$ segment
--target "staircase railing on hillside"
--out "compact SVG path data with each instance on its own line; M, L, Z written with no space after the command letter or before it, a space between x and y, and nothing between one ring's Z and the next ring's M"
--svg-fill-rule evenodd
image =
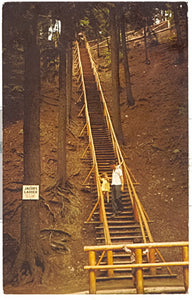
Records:
M113 144L114 150L119 163L124 171L125 181L127 185L135 216L135 219L139 222L143 238L144 244L139 244L140 248L145 247L149 249L148 261L149 261L148 267L149 267L152 275L155 275L157 266L155 257L155 253L157 253L162 261L160 265L166 266L170 274L173 274L169 267L173 264L166 263L163 257L158 249L159 247L153 240L148 223L149 219L140 201L135 189L134 185L136 181L134 177L131 173L126 164L115 134L110 116L105 99L103 94L101 85L95 64L92 58L88 42L85 39L85 44L89 54L90 60L97 85L98 90L100 94L100 99L103 104L104 113ZM79 46L77 41L76 45L77 47L77 58L82 88L83 92L84 102L81 112L84 108L86 117L86 124L83 129L87 128L87 132L89 139L89 143L86 152L89 146L91 154L93 165L89 175L94 169L98 199L87 221L90 220L97 206L100 206L100 218L103 223L105 240L106 246L103 246L99 249L103 252L96 266L95 263L95 250L93 249L88 250L89 252L89 262L91 267L89 268L90 274L90 280L93 279L95 285L95 270L104 268L99 264L106 250L107 253L107 266L103 267L108 271L108 276L113 276L113 272L116 267L113 263L113 247L119 247L119 245L112 245L107 220L103 195L101 189L100 179L94 144L92 134L88 109L85 84L84 81L83 70L81 62ZM133 266L142 272L142 260L140 264ZM188 261L187 256L188 248L185 247L185 261ZM189 263L185 263L183 264L179 264L187 268ZM138 284L141 284L141 280L138 279ZM134 248L136 246L132 244L130 247ZM187 270L184 277L187 278ZM95 249L98 246L94 246Z
M166 21L162 21L162 22L158 24L154 24L149 27L152 32L152 34L154 34L156 35L161 33L165 31L171 30L170 22L168 20ZM110 36L109 36L105 39L99 42L97 40L93 40L89 41L90 44L94 43L93 46L90 47L94 50L96 50L99 46L100 50L102 48L106 48L110 47L108 45L110 41ZM134 30L126 32L126 40L127 44L133 42L144 39L144 28L141 33L140 36L132 38L128 38L129 36L130 35L134 33L135 36L137 36L137 34Z
M149 219L140 201L135 189L134 185L136 182L134 177L128 168L126 164L121 150L113 128L112 122L110 116L104 96L102 90L101 85L97 71L93 60L90 52L90 48L88 43L85 38L85 44L87 48L92 66L93 71L97 85L98 90L100 93L100 99L103 103L104 113L110 134L112 139L114 150L119 163L122 167L124 173L125 181L127 185L128 189L134 212L135 219L139 222L144 243L148 242L152 243L154 242L150 231L148 223ZM84 80L79 47L77 41L77 51L78 61L80 73L81 83L83 91L84 101L85 103L82 109L83 110L84 108L87 122L86 125L89 138L89 146L93 162L93 166L88 176L94 171L95 173L96 186L97 186L98 199L87 221L88 223L98 205L100 208L100 219L103 223L104 227L105 243L111 246L111 240L107 220L104 201L103 195L101 189L100 179L95 151L90 122L87 102L85 85ZM165 261L159 250L152 247L149 250L148 261L151 263L155 263L156 259L155 256L155 252L164 263ZM107 264L113 265L113 256L112 251L107 251ZM152 276L156 274L156 268L150 268ZM113 269L108 269L108 276L113 276ZM168 272L172 275L172 272L167 265Z
M126 164L120 147L115 133L111 119L106 102L102 89L101 84L95 63L92 57L90 47L88 42L84 36L85 42L86 48L87 48L92 67L95 78L97 84L97 88L100 94L100 100L102 101L103 105L104 113L109 131L111 135L114 151L118 160L119 163L122 167L125 179L128 189L133 208L135 218L140 224L143 240L145 243L147 242L145 233L145 229L148 236L149 242L153 242L153 239L148 224L149 218L141 203L141 202L137 194L135 189L134 184L136 181L133 175Z
M89 115L88 110L86 91L83 73L82 63L81 62L79 46L78 42L76 42L77 55L80 75L83 93L84 101L84 107L86 119L87 135L88 133L89 142L89 146L92 159L92 167L91 172L94 170L97 189L97 193L98 199L95 206L95 208L98 204L100 208L100 219L103 224L105 240L105 244L110 245L112 244L110 236L108 224L106 214L103 194L101 189L101 185L98 167L95 150L92 133ZM112 251L107 251L107 256L108 264L113 264L113 260ZM108 274L109 276L113 276L113 270L108 270Z
M111 137L113 145L114 151L118 160L118 161L122 168L126 185L127 183L128 190L132 205L134 213L135 220L139 222L144 243L148 242L153 243L154 242L149 226L148 222L150 221L148 216L139 198L135 189L135 185L136 181L133 175L125 162L122 152L115 133L110 115L105 98L103 93L101 84L99 76L96 67L95 63L92 57L90 47L88 42L85 36L84 37L85 43L89 56L93 72L97 86L100 96L100 100L103 104L104 114ZM150 263L155 263L156 259L154 254L157 253L160 259L165 262L163 257L159 250L154 248L149 248L149 254L148 259ZM151 274L156 274L156 268L151 268ZM172 274L171 270L167 265L167 269L170 274ZM92 209L91 216L96 208L96 206ZM147 240L148 237L148 241Z
M164 267L173 266L177 266L183 267L183 279L185 292L189 291L188 290L189 282L189 242L168 242L166 243L154 243L134 244L103 246L88 246L84 247L84 251L89 252L89 266L85 266L84 269L89 271L89 294L96 294L96 273L95 275L96 270L109 270L122 269L120 268L127 269L131 269L136 268L136 289L138 294L143 294L144 292L143 273L143 269L151 267L152 268ZM112 251L126 250L131 248L135 253L135 263L124 264L114 265L99 265L95 263L95 259L96 255L94 254L98 251L107 251L111 250ZM152 263L144 263L142 260L142 250L144 249L150 251L150 249L165 248L170 248L173 247L178 247L182 248L182 259L177 258L177 261Z

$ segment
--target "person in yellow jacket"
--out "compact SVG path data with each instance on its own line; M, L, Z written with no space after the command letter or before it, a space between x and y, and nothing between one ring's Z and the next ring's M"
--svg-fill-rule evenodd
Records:
M104 200L107 199L107 203L109 203L109 197L110 187L109 178L107 174L108 173L103 173L101 176L101 189L103 194Z

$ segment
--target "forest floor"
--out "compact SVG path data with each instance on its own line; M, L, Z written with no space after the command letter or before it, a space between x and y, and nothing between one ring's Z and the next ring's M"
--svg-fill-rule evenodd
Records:
M74 90L70 125L67 132L67 164L68 188L64 191L53 191L46 192L45 189L54 183L57 168L58 90L58 82L44 82L42 88L41 115L41 197L40 201L41 239L45 262L45 272L42 284L37 286L25 282L19 286L12 286L9 282L11 267L19 248L21 201L21 192L23 177L23 125L22 120L6 120L3 132L3 152L4 218L3 222L4 242L4 292L10 294L55 293L65 294L88 290L88 274L83 268L88 262L88 255L83 250L83 246L95 244L94 227L84 224L92 208L91 202L92 194L88 191L82 189L82 183L90 171L80 159L87 145L87 137L79 138L79 134L84 125L84 118L77 118L82 104L77 102L79 95L74 78ZM185 61L181 64L177 64L177 50L165 42L158 45L149 47L149 53L150 65L145 64L144 48L142 44L130 45L129 60L133 95L135 99L135 104L132 108L126 105L125 89L122 64L120 69L121 87L121 115L124 137L124 144L123 149L126 155L126 162L139 183L137 190L142 203L152 222L150 228L155 241L160 242L188 240L188 70L187 49L185 49ZM96 59L105 97L110 109L111 105L111 73L103 57ZM61 197L61 193L65 193L65 198ZM170 255L165 253L166 258L169 259ZM60 247L60 240L64 241Z

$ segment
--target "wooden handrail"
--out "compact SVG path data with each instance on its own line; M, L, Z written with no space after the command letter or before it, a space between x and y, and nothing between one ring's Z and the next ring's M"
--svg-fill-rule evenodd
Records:
M119 264L111 265L103 265L85 266L84 269L87 270L98 270L119 269L139 268L144 268L159 267L176 266L189 266L189 261L183 262L185 261L177 261L173 262L169 262L151 263L134 264L130 264L118 265Z
M98 90L100 93L100 98L103 104L104 113L109 131L110 132L114 150L116 154L119 164L121 164L124 170L125 177L125 181L127 185L134 212L135 218L138 222L139 222L144 243L146 244L147 240L146 238L145 231L146 231L148 238L149 242L152 243L154 242L153 238L150 231L148 223L149 219L149 218L141 203L141 202L136 192L133 181L132 182L131 175L132 175L127 165L126 164L120 147L114 130L110 115L102 89L101 84L95 63L92 57L90 47L88 42L87 41L85 36L84 35L85 42L88 52L92 67L95 78L97 85ZM156 251L159 256L163 261L164 259L159 250L157 248ZM171 275L171 270L167 267L168 270Z
M162 248L181 247L187 247L189 246L189 242L187 241L183 241L179 242L164 242L146 243L142 243L136 244L138 243L124 244L110 245L92 246L86 246L84 247L84 251L98 251L119 250L123 250L127 248L131 249L135 249L139 248L140 249L144 249L149 248L147 249L158 248Z
M162 267L178 266L183 267L183 279L185 291L187 292L189 283L189 256L188 252L189 242L168 242L162 243L150 243L117 245L113 245L107 246L108 245L96 246L90 246L84 247L84 251L89 251L89 265L84 267L84 269L89 271L89 290L90 294L96 294L96 273L95 275L96 270L105 270L110 271L118 269L131 269L136 268L135 280L136 278L136 289L138 294L144 293L143 273L143 269ZM182 247L182 260L167 262L166 261L155 263L157 262L142 263L142 249L147 249L149 250L159 248L170 248L172 247ZM103 256L105 251L125 250L130 249L135 250L135 263L115 264L100 265L95 263L95 251L103 251Z
M149 27L153 30L153 32L156 34L158 34L164 31L172 29L168 26L168 21L162 21L161 23L156 25L155 27L154 24ZM105 48L109 46L106 43L107 42L107 38L108 38L110 38L110 36L107 37L106 36L106 39L105 39L98 43L96 43L96 40L92 40L88 42L91 43L95 42L94 43L94 45L90 47L94 50L96 50L96 49L98 45L102 48ZM126 33L126 39L127 43L133 42L134 41L139 40L144 38L144 35L134 38L130 39L127 40L127 38L130 34L134 33L134 31L134 30L127 32ZM166 28L161 29L157 30L157 28L164 26L166 24L166 22L168 27ZM107 45L101 46L101 43L102 45L104 42Z
M81 63L79 47L77 42L77 48L82 89L83 89L85 112L87 124L87 131L89 139L89 145L93 162L93 167L95 174L98 198L97 204L98 202L100 205L100 218L103 223L105 240L106 245L100 246L94 246L84 247L84 251L89 251L91 264L84 268L89 270L91 278L95 281L95 269L104 269L108 270L108 274L113 274L112 272L117 268L155 268L158 266L166 266L167 268L170 266L183 266L184 272L184 279L186 291L188 286L188 250L189 242L158 243L154 243L148 224L148 217L141 203L135 190L134 184L131 178L131 174L126 164L115 134L110 116L102 90L98 74L93 60L90 51L89 45L85 39L93 70L97 84L97 86L101 96L101 101L103 102L104 112L112 140L115 153L119 163L123 166L127 185L133 207L135 205L142 233L144 243L140 244L112 245L108 226L103 195L101 189L100 179L95 150L93 140L88 109L85 86L82 67ZM156 264L153 260L148 263L142 263L141 250L142 248L155 249L159 255L159 250L156 248L169 247L179 247L177 246L183 247L183 262L165 262L161 255L162 262ZM134 264L116 265L113 264L112 251L125 249L126 248L135 249L138 253L139 260ZM107 266L100 266L99 264L95 265L95 251L106 251L108 257ZM96 291L96 283L93 284L90 290ZM148 244L145 235L145 229L149 238L149 242ZM142 276L142 271L141 271L140 275ZM141 288L140 293L142 290L142 283Z
M85 36L84 36L86 48L87 48L92 67L95 78L97 85L98 90L100 93L100 97L103 104L104 112L109 131L110 132L114 150L116 154L119 164L121 164L124 169L125 173L125 177L128 188L129 193L133 208L135 205L137 212L134 211L134 213L139 215L140 217L137 219L136 214L135 217L139 222L142 229L144 223L144 225L150 242L154 242L148 225L148 221L149 219L139 199L134 186L133 181L132 181L130 172L126 164L121 150L114 130L110 115L104 95L102 89L98 73L96 68L95 63L92 57L90 47L88 41L87 41ZM142 234L144 242L146 240L144 230L142 230Z
M83 70L81 62L79 46L78 42L76 41L77 52L78 56L79 69L81 78L83 93L84 97L85 113L86 118L87 130L88 133L90 150L92 158L96 181L97 190L98 198L100 204L101 212L100 218L103 223L104 229L105 243L109 245L111 244L111 240L108 226L105 208L103 194L101 188L99 172L98 167L95 150L92 134L88 109L87 99L86 95L86 91L83 73Z

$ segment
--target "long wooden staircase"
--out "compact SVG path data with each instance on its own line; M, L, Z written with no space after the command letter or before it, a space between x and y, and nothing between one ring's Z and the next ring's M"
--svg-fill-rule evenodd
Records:
M91 186L91 190L93 194L93 209L86 222L95 225L96 235L96 245L115 244L133 244L135 239L139 239L141 243L146 243L153 242L148 225L150 221L141 203L140 203L135 191L136 180L126 165L121 153L119 145L116 145L117 141L113 131L108 111L105 103L102 99L101 88L96 80L96 76L93 72L93 67L90 56L90 49L83 44L79 47L77 42L78 61L83 83L82 88L84 96L86 102L82 108L81 113L85 110L86 122L86 126L89 138L89 145L82 158L90 168L90 172L83 184ZM116 216L112 216L111 194L109 204L101 195L99 189L98 176L105 172L111 177L112 171L110 168L110 160L117 159L122 166L126 184L124 192L122 194L123 211ZM131 269L121 268L116 270L109 276L108 270L96 270L96 279L98 283L123 280L132 278ZM169 268L163 267L158 267L155 271L151 272L151 268L144 268L144 279L158 279L163 278L172 279L176 278L176 274L173 274ZM121 265L130 263L130 253L126 249L122 249L113 253L113 265ZM108 264L107 252L100 252L96 257L100 265L104 265ZM158 250L153 256L153 261L157 262L162 256ZM143 254L143 262L149 262L149 254Z

